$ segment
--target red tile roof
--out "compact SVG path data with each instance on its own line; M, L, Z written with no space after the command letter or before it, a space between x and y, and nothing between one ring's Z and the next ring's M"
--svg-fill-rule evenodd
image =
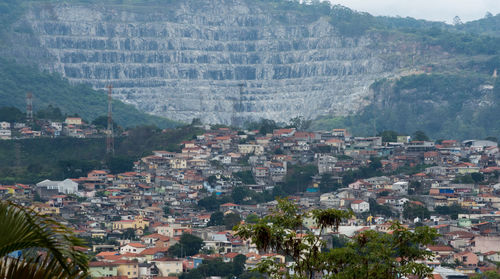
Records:
M234 258L238 255L239 255L239 253L231 252L226 254L225 253L224 257L227 258L233 259Z
M222 206L227 207L231 206L235 207L233 206L239 206L237 204L231 203L226 203L219 206Z
M143 251L138 254L140 255L153 255L160 252L166 252L168 251L168 247L154 247L152 248L148 248Z
M146 246L140 243L128 243L127 245L137 248L145 248Z

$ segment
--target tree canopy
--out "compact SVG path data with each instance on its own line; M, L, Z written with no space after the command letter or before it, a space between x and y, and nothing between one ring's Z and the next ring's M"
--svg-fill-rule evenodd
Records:
M490 62L472 62L467 66L467 71L411 75L395 79L382 79L371 85L377 99L358 113L350 116L342 117L325 116L313 121L312 128L318 130L344 127L348 129L354 134L362 136L371 136L378 133L383 137L383 141L392 140L394 134L379 132L392 130L402 134L410 135L416 131L423 131L427 136L414 138L414 140L421 140L427 137L436 139L459 139L496 137L500 136L500 120L490 116L500 109L500 79L491 79L494 69L500 69L500 56L496 55ZM485 106L474 106L468 105L478 99L485 98L492 95L492 102ZM491 85L493 89L485 90L481 89L483 85Z
M212 213L209 221L207 224L207 226L220 226L224 224L224 215L222 212L218 211Z
M63 137L59 138L46 138L0 141L0 159L3 163L0 167L0 183L36 183L45 179L61 180L67 178L74 178L85 176L89 170L106 168L116 173L132 170L133 162L142 157L149 155L154 150L180 151L180 143L184 140L190 139L201 132L201 130L190 126L185 126L164 131L152 126L141 126L129 130L128 137L115 137L115 151L118 156L108 157L105 151L105 138L83 138L85 139Z
M428 218L430 218L430 211L424 206L417 203L411 202L406 202L403 208L403 217L406 219L413 219L418 217L422 220Z
M11 123L16 122L24 122L25 120L25 114L15 107L0 107L0 121L3 121Z
M468 210L467 210L463 208L458 204L454 204L450 206L436 206L434 209L435 213L442 215L448 215L454 220L458 219L458 214L468 213Z
M420 131L417 131L413 134L412 139L412 140L417 141L428 141L429 139L429 138L425 133L425 132L418 130Z
M237 277L241 275L245 272L245 265L246 257L240 254L235 257L232 262L227 263L223 262L221 258L219 258L212 260L204 260L202 264L196 268L186 273L181 274L179 278L182 279L200 279L207 278L213 276L220 276L226 278L232 278Z
M181 237L179 242L175 244L169 248L168 253L170 256L174 256L179 258L188 256L192 256L199 253L204 241L200 238L191 234L184 233Z
M40 119L45 119L55 121L62 121L65 119L65 115L62 113L60 108L52 106L50 103L47 107L41 109L36 112L36 117Z
M24 110L26 106L26 92L33 92L33 108L36 114L40 110L40 118L60 118L61 115L78 113L81 117L91 120L107 113L107 98L105 92L93 90L89 85L81 84L74 85L70 84L68 80L55 73L43 72L35 67L25 66L5 59L0 57L0 90L0 97L3 106L15 107ZM123 127L133 127L137 125L152 124L165 128L179 126L178 122L172 121L161 117L150 115L140 111L133 106L117 100L113 100L113 119ZM0 4L0 15L2 13Z
M293 165L288 168L282 187L283 191L288 194L292 194L300 192L304 192L310 185L312 181L312 177L318 173L317 165L305 165L301 166L297 165Z
M382 132L377 136L381 136L383 142L396 142L397 140L398 133L394 131L390 130L387 130Z
M378 279L399 278L409 275L416 275L420 278L425 278L433 270L420 261L432 258L432 253L420 247L431 244L438 235L435 230L425 226L419 227L412 231L397 223L391 225L392 234L381 233L371 230L365 231L346 241L334 248L328 250L322 236L327 230L336 231L343 220L352 216L350 212L334 209L315 210L308 212L301 212L296 205L286 200L279 200L276 208L272 213L261 219L255 224L239 225L237 235L244 239L250 239L256 245L259 250L277 253L294 261L290 265L273 258L264 259L257 266L256 270L273 278L313 278L317 274L329 274L329 278L373 278ZM318 233L302 230L304 218L312 218L318 226ZM298 237L299 232L304 235Z
M227 230L232 230L234 226L238 225L241 221L241 218L239 214L233 213L229 213L225 215L223 219L224 225Z

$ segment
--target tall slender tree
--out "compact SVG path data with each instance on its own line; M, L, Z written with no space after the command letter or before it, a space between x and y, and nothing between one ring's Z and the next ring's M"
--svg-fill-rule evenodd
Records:
M315 210L308 212L301 212L296 205L286 200L279 200L275 211L260 220L255 224L246 224L237 227L237 235L244 239L249 239L262 251L273 252L284 256L290 263L285 263L274 258L268 258L261 261L257 266L256 271L268 275L272 278L313 278L320 273L325 278L353 279L357 278L394 279L414 275L418 278L426 278L433 271L421 262L429 258L433 255L421 247L433 242L437 235L436 230L426 227L419 227L412 231L402 226L398 223L393 223L391 235L370 230L360 233L341 247L328 249L323 234L327 232L336 232L342 221L352 216L351 212L334 209ZM314 220L318 229L313 232L306 229L303 225L305 218Z

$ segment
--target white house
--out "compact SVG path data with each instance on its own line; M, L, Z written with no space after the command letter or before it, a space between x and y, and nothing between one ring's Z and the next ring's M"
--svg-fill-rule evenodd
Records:
M370 209L369 203L365 201L361 200L356 200L351 203L351 208L355 213L359 213L368 212Z
M140 243L129 243L120 248L120 254L124 254L129 253L138 254L145 250L146 248L146 246Z
M78 191L78 183L75 182L70 179L66 179L62 181L57 181L45 180L36 184L37 187L41 188L43 187L48 189L49 190L57 189L59 193L70 194L76 194Z
M403 207L405 203L409 202L409 199L407 198L399 198L398 200L397 198L396 205L396 206L401 207Z
M0 129L0 139L4 139L6 140L11 139L12 134L10 129Z
M364 189L365 189L367 184L365 181L361 180L357 180L357 181L352 183L347 186L351 189L357 190Z
M62 131L63 127L63 123L61 122L51 122L51 128L52 126L55 130L59 131Z
M9 122L2 121L1 123L0 121L0 129L10 129L11 125Z
M19 123L15 122L14 125L14 129L20 129L26 127L26 124L24 123Z
M392 190L401 194L408 194L408 189L409 183L405 181L401 181L394 183L392 186Z

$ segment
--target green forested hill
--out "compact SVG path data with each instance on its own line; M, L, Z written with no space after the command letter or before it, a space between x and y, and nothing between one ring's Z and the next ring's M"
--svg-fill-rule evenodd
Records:
M484 18L456 26L457 30L462 30L468 32L479 34L483 34L500 37L500 13L494 16L491 14L487 14Z
M51 105L61 108L63 113L72 114L78 114L86 120L91 121L100 116L107 114L107 97L105 92L93 90L90 86L82 84L72 85L66 80L56 74L41 71L33 67L25 66L0 58L0 107L5 106L14 106L24 111L26 106L25 100L27 92L32 92L33 96L33 106L35 112L48 106ZM178 125L178 123L164 118L150 115L139 111L133 106L114 100L113 103L113 117L115 122L124 127L128 127L151 124L163 128L172 127Z
M347 127L358 135L374 135L385 130L394 130L409 135L418 130L424 131L434 139L458 139L496 137L500 137L500 82L486 75L468 73L445 73L413 75L394 80L382 80L373 84L374 102L357 115L337 118L323 117L313 122L313 129L328 129L340 127Z

